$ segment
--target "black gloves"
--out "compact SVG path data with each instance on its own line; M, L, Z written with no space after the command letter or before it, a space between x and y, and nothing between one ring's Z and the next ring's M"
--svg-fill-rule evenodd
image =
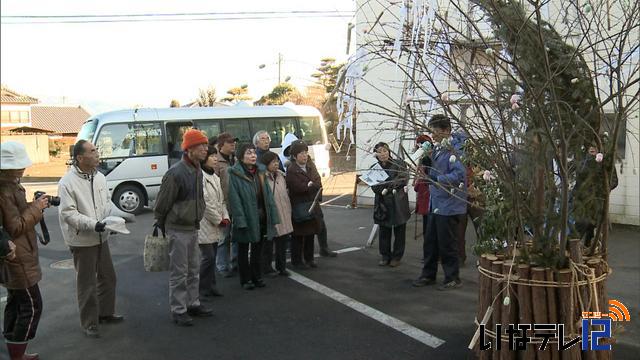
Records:
M96 232L101 233L105 231L106 224L101 222L97 222L94 229Z

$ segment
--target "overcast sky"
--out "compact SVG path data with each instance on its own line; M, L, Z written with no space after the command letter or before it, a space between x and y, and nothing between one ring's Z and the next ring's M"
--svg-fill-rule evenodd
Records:
M58 21L62 19L14 19L6 16L31 15L88 15L247 12L266 11L307 11L311 10L338 11L349 14L355 10L354 0L264 1L249 0L237 1L176 1L138 0L134 1L38 0L33 1L3 0L1 4L1 76L3 84L19 92L37 97L44 102L61 102L64 95L66 102L85 105L93 113L137 105L164 107L175 97L183 104L192 101L200 89L214 84L220 96L230 87L248 84L252 96L256 98L264 94L277 83L277 61L279 52L283 54L282 77L292 76L291 82L300 88L314 81L310 76L322 57L334 57L340 60L346 59L346 38L348 22L355 22L352 17L287 18L260 20L153 21L133 22L34 24L9 24L9 22L40 21ZM61 20L86 21L86 18L67 19ZM246 17L257 16L239 14L234 16ZM257 67L261 64L267 64L262 70ZM220 15L210 15L216 18L225 17Z

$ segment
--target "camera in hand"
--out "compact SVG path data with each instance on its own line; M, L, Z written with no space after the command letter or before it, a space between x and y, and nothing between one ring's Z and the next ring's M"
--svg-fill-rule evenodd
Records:
M59 206L60 204L60 197L56 196L46 195L46 193L42 191L36 191L34 194L34 198L39 198L39 197L44 195L48 200L49 204L49 206Z

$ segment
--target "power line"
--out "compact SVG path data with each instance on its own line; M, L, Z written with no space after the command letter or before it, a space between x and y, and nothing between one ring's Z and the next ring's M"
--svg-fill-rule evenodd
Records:
M104 18L127 17L152 17L159 16L163 17L178 16L201 16L224 15L262 15L285 14L343 14L341 13L353 15L354 11L326 10L292 10L288 11L252 11L230 12L203 12L181 13L154 13L132 14L97 14L75 15L14 15L0 16L3 18L24 18L35 19L58 18Z
M217 18L213 17L209 18L192 18L170 19L131 19L109 20L78 20L56 21L31 21L9 22L2 22L3 25L41 24L79 24L102 23L123 23L130 22L128 23L151 22L179 22L202 21L226 21L249 20L261 20L284 19L300 19L323 18L349 18L352 16L344 15L325 15L321 16L276 16L262 17L258 16L254 17Z

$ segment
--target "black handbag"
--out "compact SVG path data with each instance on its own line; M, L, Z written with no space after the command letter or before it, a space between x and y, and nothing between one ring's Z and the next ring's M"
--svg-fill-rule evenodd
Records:
M312 201L307 202L303 202L292 206L292 219L293 223L302 223L313 219L315 214L308 212L314 202Z
M375 222L383 222L387 220L388 214L388 210L385 204L383 199L379 199L381 200L376 203L374 210L373 217Z

